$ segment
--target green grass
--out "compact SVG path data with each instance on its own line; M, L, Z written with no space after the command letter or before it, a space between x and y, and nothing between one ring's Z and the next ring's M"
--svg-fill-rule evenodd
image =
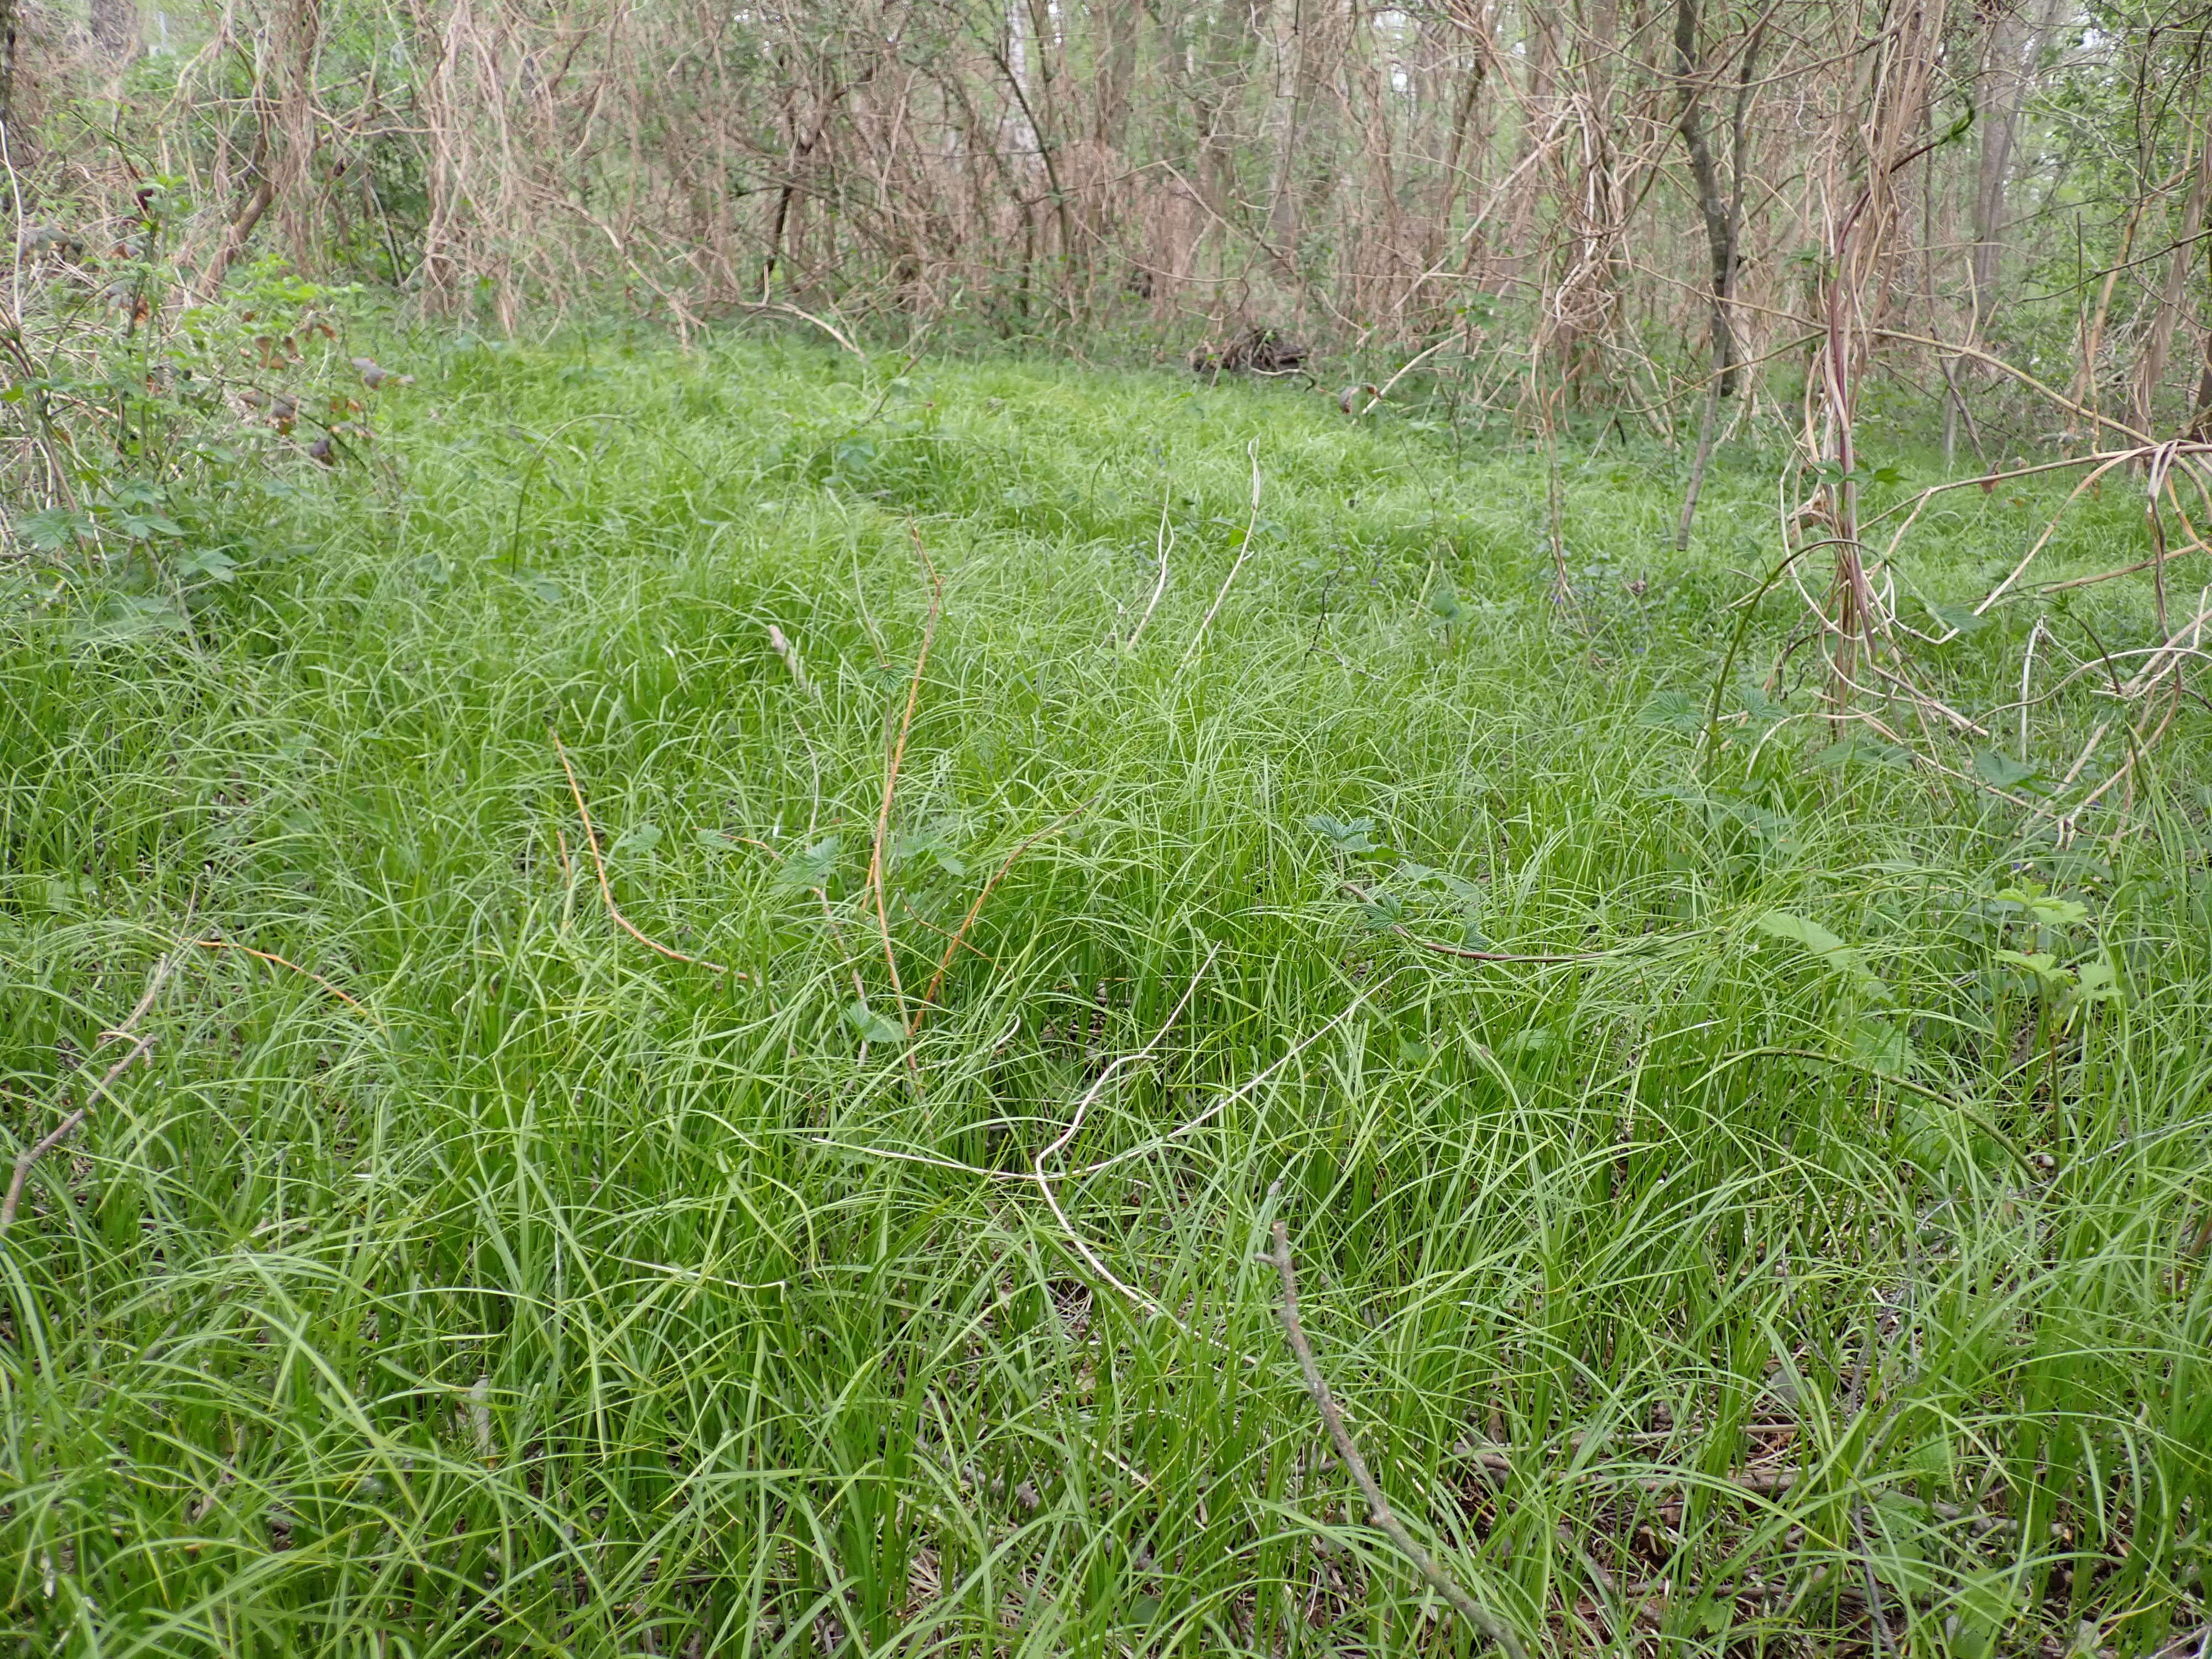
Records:
M1701 769L1695 737L1743 594L1774 560L1772 455L1737 453L1711 484L1692 554L1669 553L1678 462L1661 451L1568 455L1565 520L1583 628L1551 604L1542 465L1504 441L1348 422L1318 396L1029 365L926 365L889 387L811 349L725 343L690 354L452 351L385 404L373 462L241 495L224 521L237 572L189 587L189 627L131 577L19 567L0 623L0 1099L11 1150L52 1129L122 1050L100 1042L172 953L144 1059L33 1174L1 1255L0 1587L14 1650L91 1655L1461 1653L1476 1643L1364 1517L1285 1346L1267 1233L1287 1221L1319 1360L1399 1513L1478 1599L1545 1650L2015 1654L2045 1641L2147 1653L2203 1622L2212 1440L2204 1252L2212 981L2197 710L2075 840L1942 776L1828 748L1826 728L1728 695L1724 744ZM2143 634L2148 599L2117 583L2001 622L1928 658L1930 680L1978 709L2008 702L2035 616L2063 651ZM2049 499L1967 494L1925 520L1915 579L1940 603L2006 567ZM945 584L890 817L884 901L904 999L892 989L866 870L929 602L910 525ZM612 925L550 736L577 764L623 911L648 936L749 977L666 960ZM2142 538L2124 488L2073 520L2058 556L2086 570ZM2093 677L2037 708L2033 760L2059 768L2100 714ZM1735 679L1758 682L1800 618L1786 592L1757 607ZM984 883L1028 837L1075 812L1012 863L924 1013L918 997ZM1564 963L1480 963L1411 940L1602 955ZM1264 478L1249 558L1194 644L1245 534L1252 456ZM1162 598L1133 649L1122 645L1154 590L1163 507L1174 539ZM1801 649L1769 700L1810 710ZM799 645L811 695L769 647L770 623Z

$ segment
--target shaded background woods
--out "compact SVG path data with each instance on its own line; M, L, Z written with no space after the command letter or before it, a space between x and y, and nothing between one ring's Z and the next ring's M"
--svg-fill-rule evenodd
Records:
M1564 7L1492 0L1376 8L1360 0L995 0L730 8L663 0L524 5L489 0L297 0L144 11L106 0L77 15L44 0L5 0L15 38L8 130L28 268L145 256L157 216L174 284L155 301L208 297L244 255L276 251L300 273L400 286L425 309L509 330L544 308L616 296L684 330L746 305L789 304L845 318L966 319L1011 335L1129 325L1174 350L1265 323L1328 349L1410 354L1487 405L1538 414L1601 405L1668 434L1695 431L1740 390L1793 402L1839 306L1881 385L1941 427L1947 453L2089 435L2106 415L2161 437L2212 419L2207 330L2207 8L2200 3L1576 0Z

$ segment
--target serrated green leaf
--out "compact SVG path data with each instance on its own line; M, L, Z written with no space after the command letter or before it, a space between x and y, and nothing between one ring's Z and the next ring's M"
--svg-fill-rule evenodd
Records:
M1664 690L1655 695L1638 713L1638 724L1690 735L1704 729L1705 712L1688 694L1677 690Z
M1874 763L1908 767L1912 760L1910 750L1860 732L1854 732L1823 748L1813 756L1813 765L1831 770L1858 763Z
M1338 851L1354 854L1373 853L1382 850L1370 837L1375 821L1368 816L1341 822L1327 813L1316 813L1305 819L1306 827L1328 838Z
M198 550L181 561L178 568L181 574L200 576L219 582L227 583L234 580L238 567L235 561L226 550L210 547Z
M30 545L45 552L60 551L80 539L91 538L96 528L94 520L82 513L60 507L49 507L26 514L16 521L17 533Z
M2082 963L2075 970L2077 994L2084 1004L2120 1000L2121 995L2116 968L2109 960L2100 958Z
M835 833L821 839L810 847L789 854L779 868L776 884L781 889L791 891L805 891L826 886L839 862L842 849L842 838Z
M133 540L144 540L181 537L185 533L181 526L167 516L158 514L125 511L116 514L116 527L127 538Z
M1853 1024L1850 1049L1852 1059L1875 1071L1900 1076L1908 1071L1912 1057L1910 1042L1903 1029L1887 1020L1863 1018Z
M2032 973L2045 988L2055 989L2071 984L2075 979L2071 971L2057 965L2055 955L2048 951L2025 953L2012 949L1999 949L1996 954L1997 962Z

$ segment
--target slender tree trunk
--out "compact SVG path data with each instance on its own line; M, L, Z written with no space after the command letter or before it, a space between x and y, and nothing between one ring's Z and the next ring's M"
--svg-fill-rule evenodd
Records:
M2021 117L2045 42L2059 19L2061 0L2034 0L2034 13L2024 16L2018 9L2000 11L1988 25L1979 76L1981 89L1977 120L1980 136L1972 216L1972 246L1969 253L1967 344L1976 344L1997 305L2004 245L2008 186ZM1940 366L1947 390L1944 430L1944 457L1947 471L1954 462L1960 416L1972 422L1966 404L1966 384L1974 372L1960 353L1947 354Z
M2194 398L2189 435L2197 441L2212 441L2212 307L2208 307L2202 350L2203 366Z
M1727 303L1732 282L1735 252L1734 216L1722 191L1719 173L1706 137L1702 107L1704 89L1696 83L1700 67L1698 48L1698 0L1676 0L1674 35L1676 73L1684 98L1678 126L1689 159L1706 238L1711 270L1710 338L1713 368L1723 398L1733 394L1735 373L1735 349Z
M1686 550L1698 501L1717 437L1723 399L1735 394L1739 376L1738 353L1729 313L1738 258L1749 118L1761 32L1757 27L1743 48L1730 126L1731 176L1729 194L1724 202L1698 108L1703 92L1692 82L1698 59L1696 0L1677 0L1674 29L1677 73L1686 94L1680 129L1690 156L1711 260L1711 380L1700 422L1699 436L1677 527L1676 550Z
M1305 69L1303 9L1310 0L1275 0L1266 7L1262 28L1271 78L1267 118L1270 159L1268 192L1267 233L1271 242L1293 258L1298 228L1295 169Z
M274 112L275 141L272 167L275 204L285 242L295 265L303 271L313 268L318 255L321 226L315 159L319 143L314 106L314 82L322 34L321 0L277 0L273 70L277 80Z
M2005 14L1990 23L1983 67L1984 90L1978 121L1980 139L1969 275L1973 325L1977 331L1994 309L2001 272L2008 185L2021 118L2044 44L2059 18L2059 0L2039 0L2034 15Z
M2195 252L2195 240L2204 227L2209 189L2212 191L2212 137L2201 116L2191 132L2195 163L2184 206L2179 239L2170 255L2162 289L2138 366L2135 382L2134 422L2142 432L2154 433L2155 400L2183 307L2188 272Z
M0 126L5 126L11 139L14 135L14 83L17 46L19 9L18 0L0 0Z
M1141 10L1136 4L1107 3L1093 10L1093 21L1099 33L1092 100L1092 132L1094 139L1109 151L1118 152L1126 143L1132 90L1135 78Z

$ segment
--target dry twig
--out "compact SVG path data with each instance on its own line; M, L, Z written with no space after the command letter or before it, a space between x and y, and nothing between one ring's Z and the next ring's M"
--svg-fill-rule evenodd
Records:
M351 1007L366 1012L357 1000L325 977L276 954L215 938L204 938L191 942L196 947L208 950L236 951L284 969L309 979Z
M1423 1577L1456 1612L1510 1659L1527 1659L1526 1649L1512 1629L1480 1604L1434 1561L1395 1515L1353 1440L1316 1361L1300 1321L1296 1273L1285 1222L1279 1218L1273 1223L1273 1260L1283 1285L1282 1319L1289 1344L1299 1364L1307 1389L1348 1475L1367 1500L1370 1518L1418 1569Z
M620 911L612 894L594 826L583 797L576 776L556 731L550 737L564 770L586 836L586 842L607 912L618 927L651 950L672 960L705 968L717 974L732 974L738 981L750 981L750 975L702 958L693 957L653 940L632 924Z
M1020 857L1036 843L1068 824L1097 801L1095 796L1030 836L1012 851L980 890L949 943L908 1024L909 1036L919 1029L923 1016L940 989L955 953L966 944L967 936L988 896Z
M97 1096L114 1100L110 1090L126 1068L152 1045L152 1036L137 1036L131 1048L92 1086L86 1103L67 1116L53 1131L17 1156L4 1201L0 1201L0 1235L4 1235L14 1221L27 1174L38 1161L75 1133L90 1115ZM157 962L141 999L118 1027L101 1034L101 1042L131 1037L177 963L179 953L170 952Z
M873 892L881 942L894 996L904 1014L904 998L888 919L884 850L900 770L934 633L941 612L943 592L941 580L916 529L910 522L908 531L932 586L929 605L899 728L890 754L867 877L868 888Z

